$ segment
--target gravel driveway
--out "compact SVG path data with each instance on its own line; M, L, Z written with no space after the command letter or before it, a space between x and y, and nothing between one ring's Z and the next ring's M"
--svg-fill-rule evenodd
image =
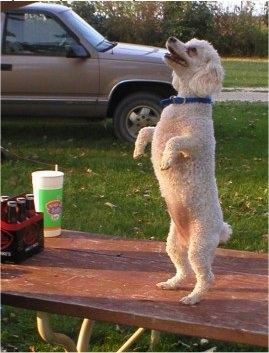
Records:
M222 92L217 96L215 97L215 101L237 101L258 102L268 102L268 89L267 87L263 87L261 88L223 88Z

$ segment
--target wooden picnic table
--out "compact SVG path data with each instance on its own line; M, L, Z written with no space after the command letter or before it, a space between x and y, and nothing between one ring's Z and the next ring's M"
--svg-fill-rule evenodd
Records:
M19 264L2 264L1 291L3 304L35 310L38 312L38 325L41 336L48 341L59 343L49 326L48 312L85 318L78 345L64 343L65 348L71 350L85 351L88 345L93 320L109 322L154 330L260 346L267 346L268 342L268 272L267 254L221 249L217 249L213 267L216 279L212 287L199 304L189 307L178 301L191 290L194 284L194 279L189 280L181 289L168 291L157 289L156 283L166 279L174 274L174 269L166 253L164 242L140 240L63 230L61 237L45 238L45 250Z

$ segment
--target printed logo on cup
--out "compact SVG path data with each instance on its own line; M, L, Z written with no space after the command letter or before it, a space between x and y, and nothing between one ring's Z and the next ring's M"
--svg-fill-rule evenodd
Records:
M62 212L62 209L61 200L53 200L47 203L46 202L46 207L47 211L51 218L51 220L53 220L55 221L59 219Z

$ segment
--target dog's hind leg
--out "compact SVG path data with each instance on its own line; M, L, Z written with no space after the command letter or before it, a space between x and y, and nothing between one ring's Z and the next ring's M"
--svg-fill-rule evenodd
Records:
M208 291L214 279L211 267L215 252L215 250L218 244L219 235L213 235L210 237L211 241L210 245L207 241L200 242L198 241L191 241L189 249L189 258L192 268L195 273L196 277L196 284L192 292L187 296L179 300L185 304L192 305L198 303L203 295ZM204 237L204 234L200 234L200 236Z
M180 240L180 236L174 223L172 219L167 240L166 250L168 254L176 269L176 274L165 282L161 282L156 284L158 288L165 289L175 289L179 288L182 282L188 277L191 272L191 267L188 258L188 252L187 248L182 244Z

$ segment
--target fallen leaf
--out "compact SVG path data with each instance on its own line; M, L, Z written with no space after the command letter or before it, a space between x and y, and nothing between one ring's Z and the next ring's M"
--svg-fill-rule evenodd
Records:
M203 338L200 340L200 344L203 345L207 344L210 342L206 339Z
M118 206L114 204L113 204L110 202L105 202L105 205L111 208L117 208Z

